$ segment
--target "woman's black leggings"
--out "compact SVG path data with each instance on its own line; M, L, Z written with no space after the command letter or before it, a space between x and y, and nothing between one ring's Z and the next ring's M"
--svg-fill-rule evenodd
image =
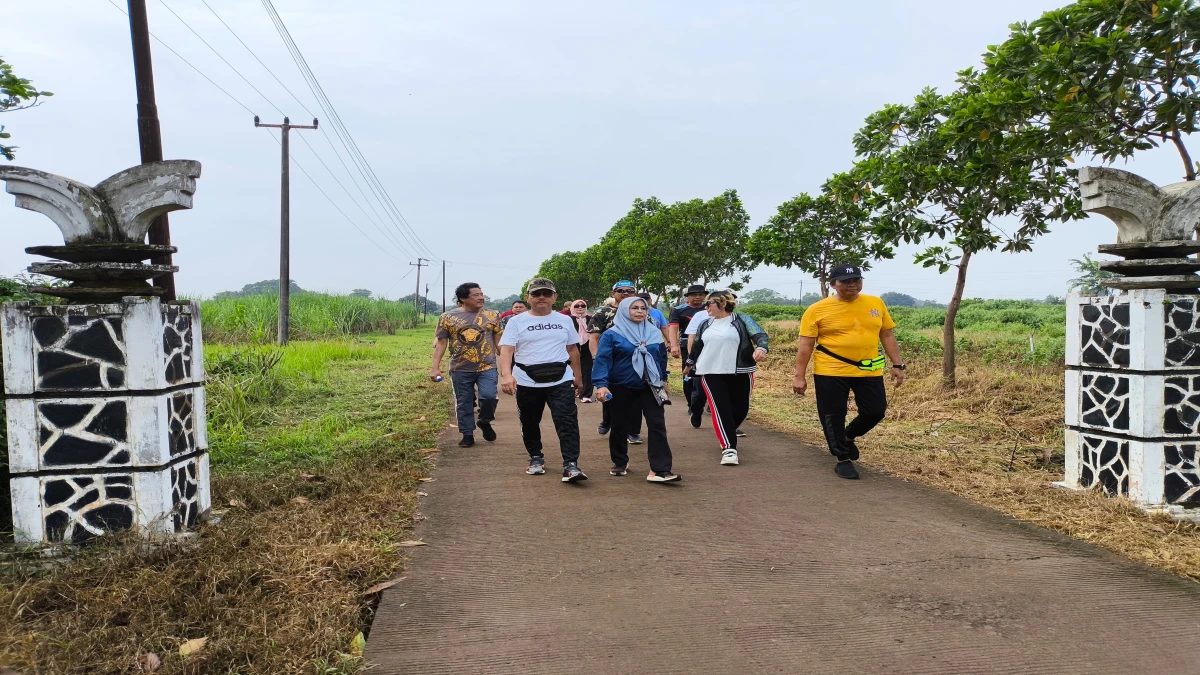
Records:
M582 372L583 387L579 395L580 398L591 398L593 391L592 378L593 358L588 344L584 343L579 346L580 358L580 368Z
M711 411L713 425L721 450L737 448L736 430L746 419L749 409L753 378L753 373L739 374L699 375L700 385Z

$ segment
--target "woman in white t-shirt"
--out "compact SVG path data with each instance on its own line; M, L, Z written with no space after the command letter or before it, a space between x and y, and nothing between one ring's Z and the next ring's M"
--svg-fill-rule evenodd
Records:
M712 415L713 425L722 452L721 465L737 465L739 461L737 450L737 429L748 414L754 372L768 353L768 338L766 332L750 317L735 313L736 298L731 291L718 291L709 295L705 303L708 318L699 325L689 347L689 357L685 365L685 372L692 371L697 375Z

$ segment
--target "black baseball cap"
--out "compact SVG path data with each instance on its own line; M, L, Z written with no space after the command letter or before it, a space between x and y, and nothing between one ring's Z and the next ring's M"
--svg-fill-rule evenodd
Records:
M830 271L829 279L832 281L843 281L851 279L860 278L863 276L861 267L850 265L836 265Z
M702 293L707 295L708 291L704 285L694 284L688 287L684 295L690 295L695 294Z

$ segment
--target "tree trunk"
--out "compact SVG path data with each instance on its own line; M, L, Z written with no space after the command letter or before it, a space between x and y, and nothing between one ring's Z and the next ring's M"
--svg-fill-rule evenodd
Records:
M818 281L820 286L820 295L822 299L828 298L829 288L829 282L827 276L823 273L820 277Z
M959 310L964 290L969 263L972 255L971 251L963 251L959 264L955 288L947 309L943 332L943 388L954 389L956 372L955 323L956 316Z
M1184 144L1180 133L1178 129L1174 129L1171 137L1178 151L1185 166L1185 181L1192 181L1196 180L1195 167L1188 151Z

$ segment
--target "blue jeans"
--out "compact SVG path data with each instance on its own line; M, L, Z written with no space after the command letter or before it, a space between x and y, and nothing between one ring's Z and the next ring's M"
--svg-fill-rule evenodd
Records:
M452 371L450 375L453 383L456 399L457 420L459 432L464 435L473 435L475 427L474 412L477 386L478 391L480 422L485 423L494 421L497 404L498 369L493 368L482 372L466 371Z

